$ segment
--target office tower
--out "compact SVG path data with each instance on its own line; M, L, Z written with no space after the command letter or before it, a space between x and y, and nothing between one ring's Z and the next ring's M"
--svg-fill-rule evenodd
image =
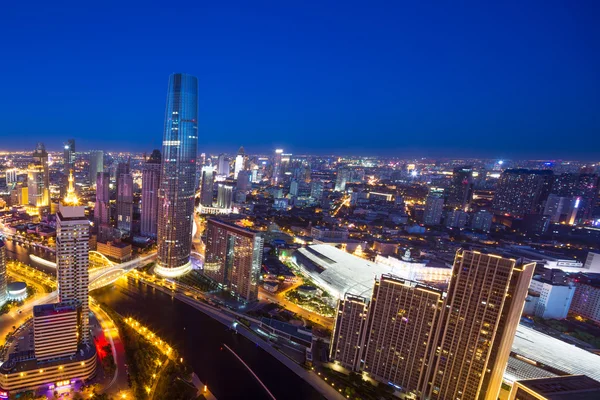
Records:
M206 231L207 232L204 274L226 288L236 296L246 302L257 300L259 279L262 262L264 240L261 235L257 232L215 219L210 219L207 224Z
M118 195L119 190L119 186L120 176L123 175L130 174L130 159L129 157L126 163L120 161L117 165L115 173L115 185L116 183L115 191Z
M241 191L246 192L251 190L251 173L252 172L243 170L239 172L237 180L236 187L237 191Z
M7 292L6 290L7 284L6 257L6 250L4 242L0 239L0 307L6 302L7 298Z
M272 164L272 168L271 185L277 185L281 183L282 177L282 159L283 149L276 149Z
M214 168L211 166L206 166L202 168L201 175L201 187L200 202L202 206L208 207L212 207L213 203L214 181Z
M92 150L89 155L89 182L91 186L95 186L98 172L103 172L104 168L104 155L103 151L99 150Z
M62 182L60 196L63 197L67 194L67 189L69 185L68 178L71 170L75 170L76 153L75 146L75 139L70 139L64 144L63 163L63 180Z
M290 186L290 190L289 192L290 196L297 197L298 195L299 186L298 181L294 179L294 180L291 181Z
M229 185L222 184L218 184L217 203L217 208L227 209L232 209L233 193L233 187Z
M158 212L158 194L160 182L161 158L161 154L159 150L155 149L142 167L142 188L141 221L141 235L154 238L157 236Z
M33 312L34 336L34 350L37 361L45 361L53 359L68 357L74 355L77 351L81 334L80 328L82 327L79 322L83 317L81 314L81 307L74 302L62 302L58 303L33 306Z
M369 336L365 344L364 360L365 360L364 370L379 381L390 382L408 392L419 392L426 381L431 361L432 351L435 347L435 335L439 319L443 309L443 291L412 281L385 274L375 284L370 305L368 326Z
M15 182L17 182L17 170L13 168L14 169L10 169L6 170L6 182L7 186Z
M361 361L364 349L365 336L367 333L367 317L369 309L367 299L363 297L350 294L346 294L343 300L339 300L337 308L338 310L332 337L330 352L330 359L353 371L358 371L361 367Z
M40 142L41 143L37 143L36 149L34 151L33 155L33 160L34 164L38 164L42 166L43 170L43 182L44 188L49 189L50 182L49 179L49 174L48 155L44 144Z
M217 171L218 175L227 177L228 176L229 176L230 169L229 162L228 158L223 154L218 155L217 164Z
M157 234L158 254L156 272L161 275L171 277L181 275L191 270L190 256L192 241L192 229L194 210L196 182L196 161L198 137L197 119L198 85L197 78L190 75L177 73L170 76L165 117L159 198L158 236Z
M423 221L425 225L439 225L441 220L443 209L444 203L444 199L433 195L429 195L426 200Z
M98 172L96 180L96 199L94 211L94 225L98 235L97 240L101 242L108 240L107 236L110 230L110 192L109 188L110 182L110 174L107 172Z
M522 217L528 214L540 214L544 203L549 195L554 177L552 171L547 170L506 169L502 174L497 185L492 204L492 209L495 214L500 215Z
M597 174L576 173L566 173L555 176L551 193L561 197L572 198L578 198L579 201L574 222L580 223L591 219L592 218L598 192L599 184L599 178Z
M471 166L463 166L454 168L450 185L448 189L447 204L450 208L466 211L470 208L473 194L473 170Z
M448 227L459 228L463 228L467 225L468 219L468 213L459 209L453 210L448 212L445 219L445 225Z
M133 210L133 179L131 174L120 174L118 178L116 207L117 209L117 227L119 230L128 234L131 233L132 228Z
M240 147L237 154L235 159L234 170L234 179L237 179L240 171L244 170L244 159L245 155L244 148Z
M38 207L46 207L50 205L49 193L49 189L44 182L44 168L42 164L38 163L33 163L28 165L27 175L28 197L28 203L33 206Z
M583 317L594 321L600 324L600 287L596 285L579 282L576 285L574 296L571 303L569 312L570 312Z
M481 210L473 214L471 222L471 228L475 230L479 230L489 232L491 228L493 219L493 214L487 211Z
M334 189L335 191L342 192L346 190L346 184L351 178L351 170L348 168L338 168L337 172L336 181Z
M550 194L547 199L543 212L543 215L549 217L551 223L563 223L571 225L575 223L578 214L579 208L582 204L581 197L565 197L554 194Z
M89 263L89 233L90 227L89 222L85 215L85 206L80 206L73 185L74 179L71 172L66 196L60 204L57 214L56 251L57 277L59 302L70 302L81 306L81 338L83 343L89 343L89 316L88 293L89 277L88 273Z
M454 263L453 273L444 305L445 312L440 325L435 361L432 365L431 380L424 385L423 392L428 394L424 398L437 400L448 399L497 399L515 334L521 315L535 263L523 264L515 260L478 252L460 249L457 253Z
M566 318L570 308L575 292L575 288L573 284L560 283L556 284L541 278L536 278L532 279L529 288L529 292L534 294L532 304L531 314L546 319L553 319L560 320Z
M509 400L564 400L568 399L577 400L587 400L600 399L600 382L584 375L567 375L565 376L557 376L545 378L531 379L521 380L514 383L510 393Z
M323 196L323 182L319 180L315 180L311 182L310 187L311 192L310 193L310 197L316 200L320 200Z

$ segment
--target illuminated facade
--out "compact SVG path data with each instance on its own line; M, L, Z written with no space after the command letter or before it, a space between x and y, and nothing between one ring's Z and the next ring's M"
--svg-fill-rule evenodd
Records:
M364 345L365 336L367 332L366 327L368 308L368 300L364 297L346 294L343 300L339 300L337 308L338 310L333 333L330 350L330 359L351 370L358 371L361 366L361 361Z
M158 217L158 194L160 182L161 155L159 150L154 150L149 158L143 166L142 173L142 193L141 216L141 235L148 237L156 237L157 233Z
M44 361L71 356L77 352L79 341L81 334L79 330L81 327L81 308L72 302L58 303L35 306L33 310L34 336L34 342L35 356L38 361Z
M198 135L197 119L198 115L198 83L196 77L178 73L170 76L165 117L161 171L161 178L159 194L158 229L157 239L158 253L156 272L164 276L179 276L191 270L190 256L192 243L192 231L196 182L196 162Z
M258 232L215 219L209 219L206 228L206 246L204 270L205 275L229 290L240 299L247 302L257 300L260 271L262 263L263 247L264 241Z
M201 172L201 184L200 205L207 207L212 207L213 203L214 179L214 168L211 166L203 166Z
M515 335L534 268L534 263L523 265L512 259L466 250L459 250L455 258L453 275L445 302L445 311L438 334L437 349L430 379L424 386L423 391L428 399L455 399L460 400L483 399L497 399Z
M244 170L244 166L245 158L244 160L245 155L244 148L242 147L241 146L236 157L234 167L234 179L237 179L240 171Z
M7 282L6 259L6 248L4 242L0 239L0 307L6 302L7 298Z
M101 242L108 240L108 237L111 229L110 226L110 192L109 188L110 180L110 174L107 172L98 172L96 180L96 199L94 211L94 223L97 234L97 240Z
M521 217L530 214L534 214L541 213L541 207L550 193L554 177L552 171L544 170L507 169L501 175L495 192L492 204L492 209L495 214L515 216Z
M117 228L122 232L126 234L130 234L132 229L133 215L133 176L129 173L128 173L118 175L117 196L116 204L117 208Z
M92 186L96 185L96 180L98 172L103 172L104 168L104 154L102 150L92 150L89 155L89 184Z

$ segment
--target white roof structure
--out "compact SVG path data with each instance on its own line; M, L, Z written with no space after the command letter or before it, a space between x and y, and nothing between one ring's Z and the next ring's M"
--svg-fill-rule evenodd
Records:
M537 331L522 324L519 324L512 347L512 351L527 358L544 364L565 372L572 374L583 374L600 382L600 356L594 354L570 344Z
M297 250L297 252L309 259L311 262L323 269L322 273L303 267L301 262L296 262L304 271L308 275L314 280L317 285L325 289L334 297L341 298L347 293L365 297L370 297L372 293L375 277L379 278L383 274L394 274L394 268L389 266L372 262L353 255L329 245L321 244L313 245Z

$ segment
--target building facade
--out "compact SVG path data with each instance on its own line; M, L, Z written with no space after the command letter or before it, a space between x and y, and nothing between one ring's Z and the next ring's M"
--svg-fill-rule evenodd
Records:
M461 166L453 169L453 173L450 185L448 188L447 205L453 209L467 211L470 207L473 195L473 168L470 166Z
M499 179L492 203L492 209L495 214L522 217L529 214L541 214L543 205L550 193L554 176L551 170L544 170L507 169L502 174Z
M63 303L55 303L35 306L33 310L34 336L34 342L35 356L38 361L45 361L53 359L68 357L76 353L78 348L81 335L81 307L74 302L67 302Z
M6 248L4 242L0 239L0 308L6 302L7 298L7 281L6 260Z
M196 76L178 73L170 75L165 116L159 197L158 226L157 242L158 246L158 254L156 272L164 276L178 276L191 271L190 257L192 242L192 234L196 181L196 163L198 136L198 84Z
M98 172L96 179L96 199L94 211L94 224L97 234L97 241L107 241L111 229L110 222L110 175L108 172Z
M262 262L264 239L259 233L227 222L209 218L206 229L206 246L204 270L205 275L229 290L240 299L246 302L257 300L260 273Z
M141 216L141 235L144 236L154 238L157 236L158 224L158 196L160 181L161 157L160 151L155 149L143 166L142 173L142 193Z
M423 219L423 223L426 225L439 225L441 221L443 211L444 203L444 199L436 196L431 195L427 197L425 207Z
M202 206L208 207L212 207L213 203L214 181L214 168L211 166L203 166L201 172L201 186L200 202Z
M338 300L337 313L330 349L330 360L336 362L349 369L355 371L359 371L361 367L361 360L364 349L364 342L367 331L368 299L360 296L346 294L343 299Z
M89 184L92 186L96 185L97 174L104 171L104 152L101 150L92 150L89 154L89 167L88 171L89 175Z
M129 173L118 175L116 209L117 207L117 228L126 235L130 234L132 230L133 216L133 176Z

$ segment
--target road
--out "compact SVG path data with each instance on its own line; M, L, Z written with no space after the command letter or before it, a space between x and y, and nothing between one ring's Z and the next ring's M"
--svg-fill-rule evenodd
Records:
M333 329L334 322L334 318L329 318L318 315L310 311L306 310L287 300L282 296L281 297L277 294L273 294L261 289L258 296L259 300L264 300L272 302L278 304L282 306L286 309L297 314L306 319L323 326L329 329Z
M21 313L14 311L0 316L0 346L5 344L6 335L13 331L13 326L18 327L22 325L26 320L32 316L32 310L35 305L45 304L55 302L57 301L57 291L48 294L44 294L40 297L31 300L25 303L20 309Z

